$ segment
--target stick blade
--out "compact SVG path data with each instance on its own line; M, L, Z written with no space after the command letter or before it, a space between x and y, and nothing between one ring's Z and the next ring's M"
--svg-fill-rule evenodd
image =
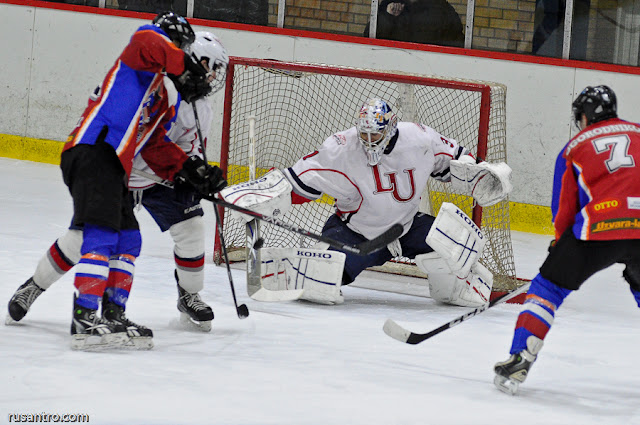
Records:
M411 332L405 329L399 325L391 319L387 319L383 326L383 331L389 336L401 342L407 343L411 335Z
M366 241L358 245L358 247L362 255L367 255L371 253L379 250L385 247L396 239L401 236L404 230L403 226L396 223L390 228L384 232L380 235L368 241Z
M249 312L248 307L244 304L242 304L237 307L237 314L240 319L244 319L248 317L249 317Z

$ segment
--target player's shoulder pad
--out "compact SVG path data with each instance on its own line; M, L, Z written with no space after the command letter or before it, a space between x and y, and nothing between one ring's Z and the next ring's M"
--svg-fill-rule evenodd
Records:
M408 149L413 149L417 147L424 148L423 150L425 154L429 154L432 150L432 140L435 138L440 141L439 135L435 130L430 127L420 123L410 122L400 122L398 125L399 138L401 141L396 146Z
M433 129L426 125L421 123L405 121L400 121L397 126L399 130L407 132L428 133L429 131L433 131Z
M323 143L321 150L338 151L343 152L347 150L359 149L360 145L358 141L357 131L354 126L353 128L335 133L326 139Z
M154 25L150 24L146 24L144 25L139 27L134 34L134 36L138 33L150 31L156 33L161 36L168 38L167 34L161 29L158 27Z

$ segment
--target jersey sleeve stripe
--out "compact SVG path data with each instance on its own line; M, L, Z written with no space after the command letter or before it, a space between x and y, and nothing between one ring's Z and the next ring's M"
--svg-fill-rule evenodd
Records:
M303 183L295 172L292 168L288 168L283 172L288 178L293 187L294 192L300 196L313 200L317 199L321 197L322 193Z

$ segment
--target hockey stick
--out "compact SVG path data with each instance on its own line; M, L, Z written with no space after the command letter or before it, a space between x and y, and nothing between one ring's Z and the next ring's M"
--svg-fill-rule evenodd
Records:
M230 263L228 257L226 246L223 235L218 209L214 206L214 211L221 244L225 261L228 277L230 284L231 289L237 314L240 319L243 319L249 316L249 312L248 307L244 304L238 305L236 297L234 285L230 267Z
M328 244L336 249L358 255L364 256L383 248L402 235L403 227L399 224L395 224L389 229L373 239L362 242L356 245L350 245L334 239L310 232L295 225L284 222L274 217L264 215L227 202L212 196L203 197L213 203L239 212L256 218L287 230ZM173 182L161 178L153 174L148 173L141 170L133 169L132 173L156 182L167 187L174 187Z
M515 290L501 296L488 303L460 316L453 320L429 332L421 334L412 332L404 328L391 319L387 319L383 327L383 331L389 336L401 342L414 345L422 342L436 335L473 317L494 306L505 302L528 290L530 283L528 283Z
M283 221L271 216L267 216L235 205L219 199L206 197L205 199L222 206L259 219L281 228L310 238L318 241L327 243L332 247L342 251L362 256L365 256L373 252L380 250L402 235L403 229L402 225L396 224L378 236L373 239L362 242L356 245L346 244L340 241L318 234L316 234L292 224Z
M230 286L237 315L241 320L249 316L249 312L248 307L244 304L238 305L229 260L225 242L223 236L222 226L219 213L217 207L214 206L214 210L216 222L224 257ZM206 147L204 144L204 140L202 137L201 129L195 102L193 102L192 105L196 126L198 136L201 142L204 162L208 164L206 153Z

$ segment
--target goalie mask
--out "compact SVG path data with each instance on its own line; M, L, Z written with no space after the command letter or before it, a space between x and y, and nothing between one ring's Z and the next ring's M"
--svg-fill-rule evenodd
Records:
M163 30L172 41L177 43L179 48L184 50L195 41L195 34L191 26L185 18L171 11L167 11L159 14L153 19L152 24L157 27Z
M213 33L204 31L199 31L195 33L195 40L189 48L188 52L195 61L199 63L203 60L206 60L209 71L213 77L210 83L212 89L211 93L218 91L224 86L229 59L227 52L219 39Z
M373 166L379 163L386 147L391 139L396 133L397 129L397 117L386 102L377 98L372 98L365 102L361 108L357 119L356 126L358 132L359 140L363 146L367 155L369 165Z
M580 122L583 113L586 117L588 125L607 119L617 117L617 103L616 96L612 89L605 85L593 87L589 86L584 89L572 103L572 108L573 116L576 126L580 129Z

